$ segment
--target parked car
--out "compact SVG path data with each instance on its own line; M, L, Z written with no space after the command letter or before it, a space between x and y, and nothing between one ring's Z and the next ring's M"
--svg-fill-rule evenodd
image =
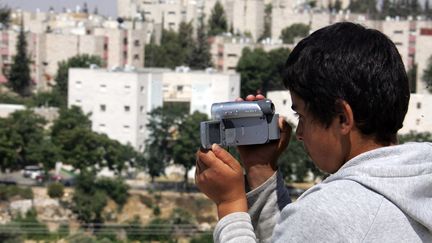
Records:
M43 169L40 167L36 165L28 165L30 166L25 166L23 170L22 169L22 174L24 177L28 177L32 179L36 179L36 178L44 173Z
M75 178L73 177L65 177L61 175L55 174L46 174L42 173L35 178L36 180L39 184L47 183L51 183L56 182L60 183L67 187L75 185Z

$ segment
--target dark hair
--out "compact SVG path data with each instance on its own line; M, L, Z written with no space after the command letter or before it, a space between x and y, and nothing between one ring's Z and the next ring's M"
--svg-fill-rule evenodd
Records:
M410 94L408 80L402 60L393 42L379 31L365 28L360 25L347 22L334 24L320 29L304 39L294 48L287 61L284 73L284 83L287 88L303 99L309 112L321 123L328 127L333 119L339 112L339 100L345 100L352 108L356 124L363 135L372 135L380 142L387 143L395 141L397 132L403 125L403 121L408 108Z

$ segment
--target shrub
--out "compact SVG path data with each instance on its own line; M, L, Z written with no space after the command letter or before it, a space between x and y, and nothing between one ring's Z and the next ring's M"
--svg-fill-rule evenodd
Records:
M153 207L153 213L155 216L159 216L161 213L160 207L156 205L156 206Z
M33 193L31 189L32 188L22 188L18 186L14 185L0 185L0 200L5 201L7 201L13 197L17 196L23 199L33 199Z
M119 179L111 180L113 179L104 178L99 180L96 182L98 189L102 190L121 207L125 204L129 195L128 196L128 191L129 187L123 180Z
M152 208L153 204L153 201L151 197L143 195L140 195L140 199L141 203L143 203L146 207L151 208Z
M63 184L59 183L53 183L48 186L48 194L50 198L59 198L63 197L64 193L64 188Z

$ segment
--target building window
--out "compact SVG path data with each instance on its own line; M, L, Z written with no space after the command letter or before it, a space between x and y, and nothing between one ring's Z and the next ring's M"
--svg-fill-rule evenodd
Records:
M234 93L235 88L233 87L231 87L231 93Z
M421 109L421 102L417 102L417 109Z
M420 125L420 119L416 119L416 124L417 126Z
M75 85L76 83L76 88L81 88L82 86L82 82L80 81L76 81Z
M129 93L131 89L131 86L129 85L125 85L124 88L127 94L128 93Z
M237 57L237 54L229 54L226 56L231 57Z
M170 11L169 10L168 15L174 15L177 14L173 11Z
M128 133L130 130L130 126L128 125L123 125L123 129L125 133Z
M283 105L286 105L287 101L285 98L283 101Z
M140 106L140 111L141 113L144 112L144 106Z
M82 100L78 99L74 101L76 102L74 103L80 104L82 102L80 101Z
M123 40L123 44L126 45L128 44L128 39L125 37Z
M106 110L106 105L105 104L101 104L100 107L100 111L105 112Z
M127 59L127 55L128 57L127 52L128 51L124 51L123 54L123 58L126 59Z
M105 131L106 129L106 125L104 124L99 124L99 131Z
M140 92L143 93L144 91L144 86L141 86L140 88Z
M180 92L184 91L183 90L183 85L178 85L177 87L177 91Z
M402 46L404 44L400 42L395 42L395 45L398 46Z
M135 40L134 42L134 46L137 47L141 46L140 45L140 41L139 40Z
M130 106L124 106L124 110L125 112L129 112L130 110Z
M394 34L403 34L403 30L396 30L395 29Z
M139 127L139 132L142 133L144 132L144 127L145 126L141 125Z
M106 90L107 86L105 84L101 84L100 87L100 91L105 92L106 92Z
M135 59L133 60L139 60L139 54L135 54L133 58Z

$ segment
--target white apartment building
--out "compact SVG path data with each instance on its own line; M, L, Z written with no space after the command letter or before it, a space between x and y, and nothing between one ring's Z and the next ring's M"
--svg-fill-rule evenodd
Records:
M252 39L257 40L259 39L264 31L264 14L265 6L263 0L234 0L233 12L234 11L232 24L233 28L234 34L238 33L243 34L249 33Z
M28 46L27 50L31 60L31 76L38 90L44 90L49 89L49 85L53 85L59 62L64 61L71 57L81 54L95 55L101 57L107 67L120 66L144 67L144 51L146 40L146 25L141 22L125 22L121 25L116 21L104 20L97 16L80 13L61 14L60 16L52 16L52 14L44 14L40 13L33 15L26 12L20 12L19 14L15 13L17 19L22 14L28 22L25 22L26 34ZM1 31L0 48L0 66L2 70L9 67L12 63L12 58L16 53L16 43L19 30L19 26L13 25L10 29ZM0 80L6 79L4 75L0 75ZM42 23L43 27L39 27Z
M216 70L226 73L235 73L238 62L242 55L243 49L247 47L252 50L257 48L261 48L265 51L268 52L275 49L281 48L285 48L292 49L293 45L284 44L280 42L279 43L265 42L258 43L249 38L226 36L218 36L210 38L211 46L210 52L212 57L212 61Z
M404 121L403 128L398 132L401 134L406 134L411 131L422 132L427 132L432 133L432 94L411 94L408 110ZM290 95L289 91L268 91L267 97L272 100L275 106L275 111L286 118L289 122L295 126L298 118L294 115L295 113L291 108L292 104Z
M235 73L221 73L210 70L204 71L189 71L188 68L180 67L175 71L165 72L163 75L163 86L164 102L177 102L190 103L190 113L197 111L204 113L210 118L211 114L211 104L219 102L233 101L240 96L240 75Z
M148 119L148 112L163 105L163 102L181 102L190 104L190 112L198 111L211 116L211 104L218 102L234 101L240 94L240 76L236 74L230 74L216 73L209 70L205 71L189 71L185 68L180 68L176 71L165 69L142 69L132 70L118 69L110 70L95 68L86 69L80 68L71 68L69 72L69 83L68 106L80 106L85 113L91 113L92 131L107 134L110 138L115 139L124 144L130 143L137 151L143 151L146 138L149 136L146 127Z
M142 16L146 22L156 25L164 29L177 31L181 22L192 22L193 27L196 28L197 24L198 16L201 16L202 7L199 1L179 0L143 0L145 1L137 0L117 0L117 10L118 16L128 19L136 18L136 16Z
M423 94L428 94L428 90L426 86L426 82L423 81L423 77L425 69L427 68L429 64L432 64L432 22L428 21L417 22L417 33L415 36L416 47L415 50L415 62L418 66L417 67L416 93Z
M154 24L159 24L164 29L168 29L177 30L181 22L192 22L193 27L196 29L199 17L204 16L206 25L213 8L217 0L149 0L142 1L136 0L117 0L118 15L127 18L133 18L138 15L143 15L146 22ZM233 29L235 33L244 34L249 33L254 40L257 40L262 34L264 30L264 13L265 5L264 0L219 0L223 6L227 17L228 27Z
M148 113L155 108L162 106L162 78L163 74L161 70L126 71L122 69L117 70L73 68L69 70L68 99L68 106L80 106L85 113L91 113L92 130L99 133L106 133L110 138L115 139L124 144L128 143L138 151L143 151L147 133L146 125L148 120Z

